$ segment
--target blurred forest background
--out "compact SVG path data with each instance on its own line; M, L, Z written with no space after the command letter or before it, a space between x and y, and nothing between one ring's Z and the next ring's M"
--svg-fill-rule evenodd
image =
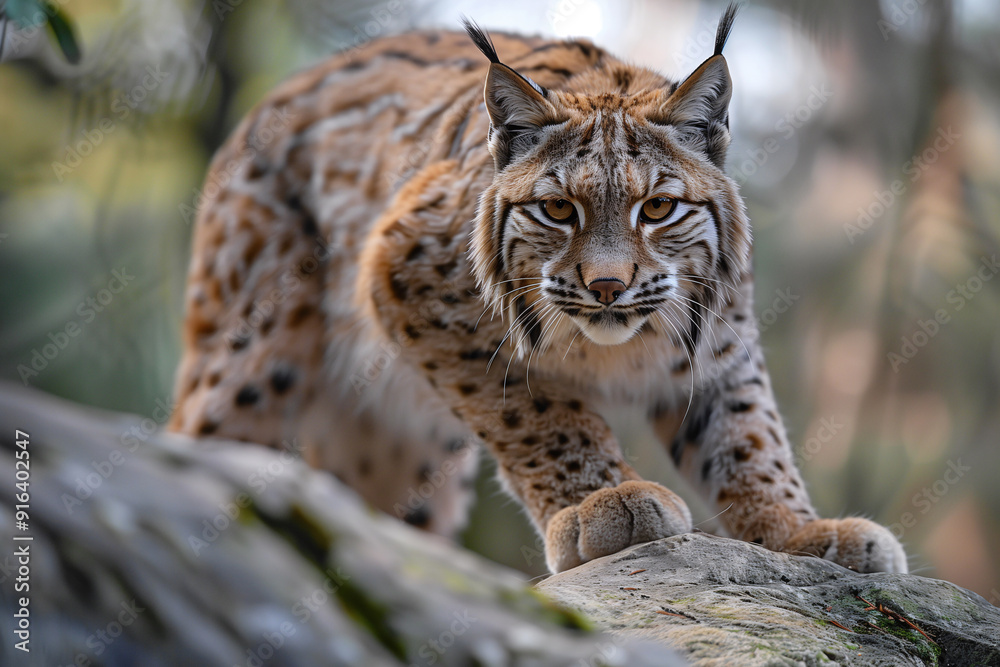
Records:
M735 84L728 170L742 186L756 234L757 309L776 392L816 503L824 515L864 514L890 526L906 545L915 573L952 580L1000 604L1000 264L1000 7L991 0L850 0L839 2L771 0L745 6L726 50ZM0 377L95 406L138 413L165 422L179 350L179 331L193 207L211 155L255 102L286 76L342 48L364 49L371 39L426 25L455 27L464 13L488 28L590 38L620 55L682 79L708 55L723 3L657 0L391 0L387 2L194 0L72 0L54 3L75 27L82 58L72 65L45 28L4 21L0 90ZM482 493L465 540L471 548L534 576L545 570L534 536L512 502L500 494L487 461L479 485ZM685 492L649 433L627 417L619 424L628 455L640 470ZM7 15L31 2L6 0ZM694 507L699 522L711 519L704 508Z

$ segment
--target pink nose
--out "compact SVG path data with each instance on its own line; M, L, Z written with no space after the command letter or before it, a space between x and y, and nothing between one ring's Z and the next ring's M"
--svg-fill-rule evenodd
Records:
M626 285L621 280L610 278L603 278L589 283L588 289L595 297L599 302L605 305L609 305L616 301L619 297L626 289Z

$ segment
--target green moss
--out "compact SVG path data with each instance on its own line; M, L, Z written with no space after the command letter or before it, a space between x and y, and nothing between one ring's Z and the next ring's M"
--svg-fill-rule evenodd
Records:
M926 664L937 665L942 651L939 646L928 640L925 636L908 625L875 609L863 611L862 617L885 633L905 642L909 650L915 654ZM869 588L858 595L877 607L882 604L886 609L899 612L906 618L917 621L923 617L922 610L915 604L905 599L898 599L890 593L880 588ZM858 606L865 603L852 595L837 600L836 605L851 600L853 613L859 613ZM862 634L882 634L865 624L861 624L854 630Z
M670 604L690 604L695 602L698 598L691 596L693 597L677 598L679 599L669 600Z
M281 536L287 541L312 565L321 573L326 569L335 538L328 528L318 522L297 504L292 506L286 516L278 518L264 512L255 504L251 504L248 509L273 531Z
M368 596L361 588L353 585L347 577L334 591L347 615L376 638L387 650L402 661L406 661L407 653L404 642L389 622L390 616L384 605Z
M569 629L585 632L593 632L596 627L592 621L581 613L575 610L561 605L543 593L533 588L526 588L522 590L505 590L500 592L500 599L507 606L519 612L524 613L542 623L550 624Z

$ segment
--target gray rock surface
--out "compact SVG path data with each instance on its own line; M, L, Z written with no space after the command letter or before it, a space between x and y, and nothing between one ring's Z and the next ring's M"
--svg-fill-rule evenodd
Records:
M585 613L603 627L624 637L658 640L676 648L696 665L879 665L951 665L964 667L1000 665L1000 610L976 594L946 582L913 575L883 574L858 574L826 561L771 552L755 545L696 532L641 545L547 579L538 586L546 594Z
M81 408L36 392L0 384L0 665L288 666L353 665L462 665L673 666L685 664L668 646L675 647L696 665L1000 665L1000 611L978 596L945 582L909 575L859 575L825 561L773 553L754 545L696 533L642 545L550 578L532 590L519 575L373 512L329 476L310 469L293 455L244 444L189 439L153 432L136 417ZM14 649L14 535L31 535L30 582L31 654ZM16 430L29 433L30 473L27 531L17 530L14 493Z
M373 512L328 475L311 470L294 456L246 444L202 442L156 432L138 418L84 409L20 387L0 387L0 665L227 666L531 665L683 665L664 647L592 632L589 620L557 606L528 586L519 575ZM30 654L15 649L14 615L20 603L12 596L18 565L13 558L15 534L30 537ZM30 473L27 531L17 530L14 503L15 455L29 451ZM16 445L16 429L30 436L24 449Z

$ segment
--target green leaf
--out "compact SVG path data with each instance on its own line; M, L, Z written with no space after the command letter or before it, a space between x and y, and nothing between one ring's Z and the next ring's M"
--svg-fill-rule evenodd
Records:
M77 64L81 58L81 52L76 39L71 21L60 9L48 4L48 26L67 61L72 64Z
M72 22L62 10L46 0L7 0L2 12L21 29L47 24L48 28L67 61L73 64L80 62L81 52L75 34Z

